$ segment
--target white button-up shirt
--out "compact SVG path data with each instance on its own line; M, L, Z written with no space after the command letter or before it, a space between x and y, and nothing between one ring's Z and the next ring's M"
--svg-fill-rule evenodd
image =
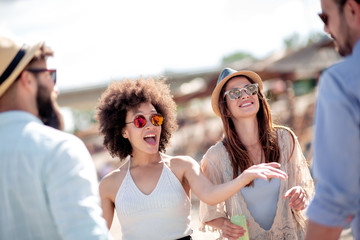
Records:
M108 239L109 235L99 204L98 185L95 168L90 155L82 141L71 134L65 133L46 126L37 118L31 114L21 111L9 111L0 114L0 239L19 239L23 240L30 239L87 239Z

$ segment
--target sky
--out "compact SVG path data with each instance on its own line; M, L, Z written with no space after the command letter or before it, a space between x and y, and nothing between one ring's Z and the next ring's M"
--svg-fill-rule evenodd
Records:
M317 15L320 10L320 0L183 0L179 1L167 0L44 0L0 0L0 34L7 36L20 43L33 44L42 40L55 51L55 56L48 61L48 66L57 69L57 83L60 90L103 84L115 80L141 76L160 75L166 72L177 72L184 73L219 67L223 57L239 51L245 51L260 59L284 47L283 39L295 33L305 38L312 32L322 32L323 25Z

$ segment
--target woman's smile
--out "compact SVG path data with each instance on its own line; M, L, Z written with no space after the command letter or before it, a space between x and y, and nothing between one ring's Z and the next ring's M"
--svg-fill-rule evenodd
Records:
M144 139L146 143L148 143L150 145L155 146L157 143L157 138L155 134L150 133L146 135L145 135Z

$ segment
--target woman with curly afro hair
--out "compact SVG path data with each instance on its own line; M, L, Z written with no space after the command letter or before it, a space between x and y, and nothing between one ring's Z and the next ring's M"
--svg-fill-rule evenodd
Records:
M104 144L112 156L116 156L122 159L129 159L120 168L113 171L104 177L99 185L103 215L110 230L115 208L119 219L123 240L148 239L148 240L191 239L190 218L190 188L203 201L209 204L215 204L227 199L256 178L286 178L286 174L279 169L279 163L265 164L261 167L253 168L231 181L221 185L214 185L202 174L199 164L189 156L169 156L164 153L172 133L177 129L176 114L176 105L164 80L146 79L140 78L136 80L126 80L112 83L102 95L97 108L97 118L100 124L100 130L104 137ZM245 229L238 230L243 234Z

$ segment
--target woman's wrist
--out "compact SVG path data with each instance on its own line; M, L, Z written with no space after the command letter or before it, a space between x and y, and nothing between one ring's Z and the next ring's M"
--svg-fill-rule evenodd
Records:
M224 223L226 219L227 218L221 217L219 218L217 218L207 222L205 222L205 224L218 229L222 230L224 225Z
M238 177L239 181L239 185L242 186L239 188L243 188L244 187L251 182L248 178L246 174L246 169L245 171L241 173Z

